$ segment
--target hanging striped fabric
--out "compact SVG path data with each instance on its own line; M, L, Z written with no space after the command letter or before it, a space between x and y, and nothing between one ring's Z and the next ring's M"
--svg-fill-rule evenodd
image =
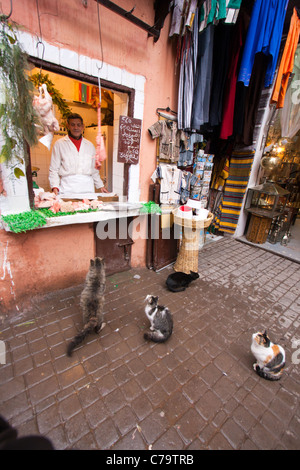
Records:
M235 232L243 202L252 166L254 155L255 152L251 152L233 152L231 157L229 169L229 175L226 183L222 200L215 215L214 225L217 230L233 234Z
M75 91L75 95L74 100L77 101L88 103L90 103L91 99L91 86L85 84L80 82L74 82Z

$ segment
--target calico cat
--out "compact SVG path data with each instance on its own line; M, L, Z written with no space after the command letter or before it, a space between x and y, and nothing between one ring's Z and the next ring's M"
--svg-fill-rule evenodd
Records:
M199 278L199 274L195 272L191 271L190 270L190 274L187 274L183 272L176 272L169 275L166 281L167 288L171 291L174 292L180 292L185 290L193 280Z
M103 258L96 257L95 260L91 259L89 270L86 276L85 285L80 298L80 304L83 314L83 318L84 326L81 332L79 332L67 347L67 355L71 356L73 351L79 344L83 342L86 336L94 331L97 333L104 327L103 319L104 294L106 281L105 276L105 264Z
M269 338L266 331L263 333L258 332L252 335L251 351L255 357L257 362L253 366L254 369L260 377L262 377L268 380L280 380L285 364L285 352L282 346L272 343Z
M159 343L164 342L171 336L173 328L173 321L171 313L168 308L158 305L158 296L148 295L145 300L147 304L145 308L145 313L151 324L150 329L152 331L144 333L144 338L147 340L151 340Z

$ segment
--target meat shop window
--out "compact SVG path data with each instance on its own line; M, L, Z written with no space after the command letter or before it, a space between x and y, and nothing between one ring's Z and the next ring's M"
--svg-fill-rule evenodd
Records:
M37 96L39 87L45 83L54 103L55 118L58 120L59 130L55 131L51 142L47 141L43 143L43 139L30 149L31 175L27 175L28 179L32 178L33 189L42 189L46 192L51 191L49 180L49 168L53 146L57 140L67 135L66 122L66 115L70 112L79 114L84 120L84 137L90 141L96 146L96 138L98 130L98 123L97 108L99 100L99 92L98 81L94 76L89 80L82 80L67 76L51 71L43 70L40 75L40 68L34 66L30 73L30 79L34 82ZM126 195L127 189L124 183L124 164L117 162L117 146L113 142L117 142L119 119L120 115L128 115L129 98L128 93L106 87L101 83L101 131L104 138L107 156L100 169L100 176L109 193L117 194L122 201ZM96 188L95 193L100 191Z

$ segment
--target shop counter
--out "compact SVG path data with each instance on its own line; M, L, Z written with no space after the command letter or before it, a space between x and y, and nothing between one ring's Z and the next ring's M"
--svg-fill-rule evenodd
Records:
M48 217L46 217L46 224L35 229L41 229L75 224L79 224L99 222L129 217L135 217L140 215L140 209L143 205L139 203L123 203L116 202L112 203L108 203L106 208L100 210L88 212L79 212L68 215L63 215ZM1 220L1 227L8 232L13 232L7 223Z

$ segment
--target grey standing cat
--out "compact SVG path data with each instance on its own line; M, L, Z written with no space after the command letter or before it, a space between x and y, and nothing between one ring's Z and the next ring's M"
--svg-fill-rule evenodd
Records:
M158 296L147 295L146 299L147 303L145 310L146 315L149 320L151 324L150 329L152 331L144 333L144 338L147 340L151 340L155 342L164 342L171 336L173 328L173 321L171 313L169 309L163 306L158 305Z
M85 281L85 285L80 298L80 304L83 314L83 318L84 326L81 332L79 332L67 347L67 355L71 356L74 349L83 342L87 335L95 331L97 334L103 327L103 317L104 295L106 282L105 273L105 264L102 258L97 257L90 260L90 266Z

